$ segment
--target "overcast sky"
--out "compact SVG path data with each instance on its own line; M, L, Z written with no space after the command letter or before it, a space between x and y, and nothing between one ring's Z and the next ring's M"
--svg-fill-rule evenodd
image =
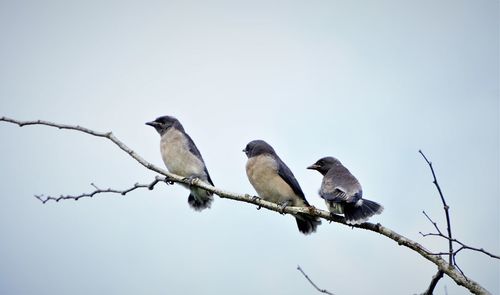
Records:
M84 126L101 131L111 131L144 158L162 168L158 134L144 123L164 114L176 116L197 144L217 187L234 192L256 194L245 176L243 147L254 138L268 141L294 173L310 203L324 210L325 206L317 193L322 176L304 168L325 155L338 157L362 183L365 197L384 204L385 212L373 219L436 252L447 251L446 241L418 234L434 230L422 213L423 209L445 230L443 210L429 170L417 150L422 149L433 162L441 186L449 204L454 237L470 245L500 254L499 6L498 1L56 1L25 1L0 1L0 114L22 120L41 119ZM92 191L91 182L103 188L125 189L137 182L147 183L156 177L108 141L74 132L39 126L21 128L0 122L0 178L0 294L318 294L296 269L298 263L319 286L337 294L411 294L424 291L437 268L414 252L380 235L325 222L311 236L300 235L292 218L250 205L216 198L211 210L195 213L187 204L188 191L179 186L158 185L154 191L136 191L126 196L104 195L88 200L41 203L32 195L78 194ZM500 294L500 263L479 253L463 251L456 257L463 272L495 294ZM446 277L437 285L436 294L469 294Z

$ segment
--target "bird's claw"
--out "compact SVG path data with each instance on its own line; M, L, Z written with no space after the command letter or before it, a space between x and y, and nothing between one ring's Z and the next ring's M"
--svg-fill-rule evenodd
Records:
M188 182L190 186L193 186L194 182L198 179L196 176L191 176L183 178L183 182L184 181Z
M254 196L256 195L252 196L251 195L251 200L255 202L259 200L260 200L262 199L258 196Z
M278 206L278 212L283 215L286 213L284 211L285 209L289 204L289 201L284 201L286 202L279 203Z
M251 195L251 200L254 202L260 201L262 199L258 196L254 196L256 195L252 196ZM258 205L256 209L259 210L263 207L259 204Z

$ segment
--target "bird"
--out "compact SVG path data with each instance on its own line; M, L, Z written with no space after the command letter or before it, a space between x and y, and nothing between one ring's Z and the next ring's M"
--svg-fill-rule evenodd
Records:
M161 116L150 122L146 122L146 125L154 127L161 137L160 144L160 150L163 161L169 172L176 174L192 181L197 178L214 186L207 169L201 154L192 139L185 131L179 120L171 116ZM191 191L188 197L188 204L196 211L201 211L210 207L213 201L213 193L200 188L182 184Z
M243 151L248 158L246 165L246 172L249 180L256 191L259 197L267 201L277 203L283 209L287 206L310 207L298 182L289 168L280 158L272 147L266 142L262 140L253 140L247 144ZM316 231L317 226L321 224L319 218L299 213L294 215L299 231L306 235Z
M384 207L376 202L362 198L362 189L361 185L354 175L337 159L333 157L325 157L320 159L312 165L306 168L316 170L323 175L322 183L318 194L325 200L328 210L334 214L344 214L345 218L347 224L359 224L365 222L373 215L382 213Z

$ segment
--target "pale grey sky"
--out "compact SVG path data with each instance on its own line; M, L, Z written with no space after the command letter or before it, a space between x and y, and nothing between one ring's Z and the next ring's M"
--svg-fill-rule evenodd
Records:
M442 208L428 168L418 152L421 148L433 162L441 185L450 205L454 236L468 244L500 253L499 10L497 1L81 1L0 1L0 115L23 119L44 119L112 132L148 160L162 167L157 133L143 123L166 113L178 117L201 151L216 186L234 192L255 194L244 172L246 157L240 150L253 138L268 141L292 170L311 204L325 208L317 193L322 176L304 168L327 154L339 158L362 183L366 197L385 205L385 212L373 219L437 252L448 249L445 241L418 235L434 230L422 213L423 209L445 229ZM91 181L102 187L126 188L137 182L149 182L155 177L110 143L81 134L40 127L19 128L1 122L0 257L0 294L317 294L295 268L299 263L318 285L337 294L410 294L424 291L437 268L413 252L379 235L324 222L315 234L305 237L297 231L294 219L244 204L216 198L211 210L198 213L187 207L187 189L160 185L153 191L138 191L124 197L114 195L42 205L33 194L77 194L92 190ZM456 256L464 272L495 294L500 293L500 263L480 254L465 251ZM469 294L449 279L441 280L435 294Z

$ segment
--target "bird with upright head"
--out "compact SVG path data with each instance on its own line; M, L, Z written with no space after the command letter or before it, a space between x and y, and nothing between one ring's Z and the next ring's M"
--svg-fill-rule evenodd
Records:
M379 203L362 198L362 188L359 182L339 160L333 157L326 157L319 159L316 163L306 168L316 170L323 175L322 183L319 192L320 196L324 199L330 212L334 214L344 214L347 224L359 224L364 222L374 215L382 213L384 208Z
M185 131L179 120L170 116L163 116L145 124L155 128L161 137L160 144L161 155L165 165L169 172L191 179L197 178L212 185L214 185L211 179L201 154L191 138ZM199 211L210 207L213 200L213 194L201 188L191 187L187 185L182 185L191 190L188 199L188 203L194 210Z
M263 140L254 140L247 144L243 151L247 155L246 172L250 182L262 199L276 203L283 207L289 206L308 207L310 206L305 197L296 179L291 171L283 161L279 157L271 146ZM316 231L317 226L322 223L318 218L299 213L294 216L296 220L299 231L305 234L309 234Z

